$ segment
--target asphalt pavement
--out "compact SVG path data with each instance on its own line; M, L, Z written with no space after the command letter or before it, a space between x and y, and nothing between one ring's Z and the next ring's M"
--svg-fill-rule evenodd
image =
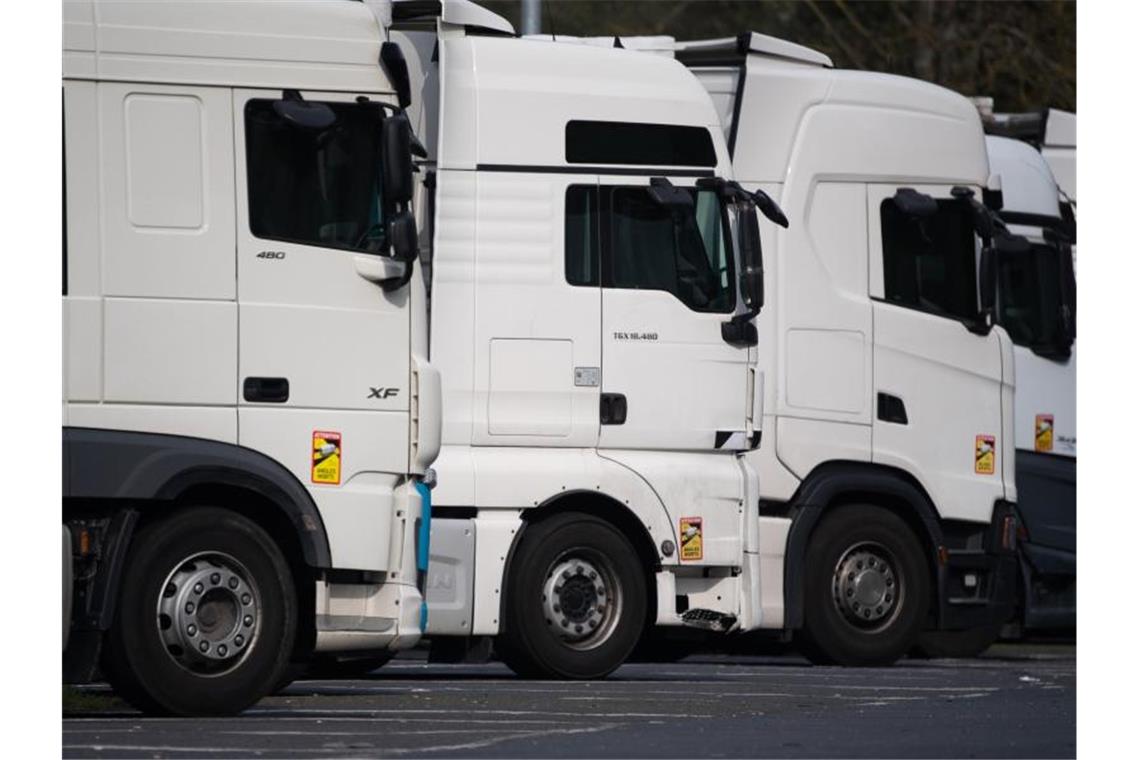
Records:
M695 655L676 663L627 664L603 682L522 681L501 664L429 665L420 652L401 657L364 678L341 681L299 681L235 718L187 719L145 718L112 697L106 686L87 687L64 702L63 749L64 758L247 757L288 758L354 757L431 758L451 757L654 758L709 757L1074 757L1076 750L1076 675L1074 646L999 645L975 660L907 660L888 668L852 669L812 666L797 656Z

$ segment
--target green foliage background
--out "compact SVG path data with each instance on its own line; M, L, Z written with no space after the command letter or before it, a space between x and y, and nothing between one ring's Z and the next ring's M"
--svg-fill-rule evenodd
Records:
M543 0L542 32L575 35L667 34L682 39L734 36L742 31L756 31L784 38L826 52L839 67L888 72L916 77L941 84L966 95L994 96L996 111L1023 111L1049 107L1076 110L1076 3L1068 0L766 0ZM520 7L518 0L479 0L481 4L510 19L519 29Z

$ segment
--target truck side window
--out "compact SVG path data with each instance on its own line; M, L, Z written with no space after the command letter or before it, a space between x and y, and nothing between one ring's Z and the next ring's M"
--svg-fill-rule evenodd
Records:
M565 272L567 282L572 285L595 286L599 285L598 274L597 222L597 188L593 186L572 186L567 189L565 215Z
M609 207L609 285L616 288L664 290L671 293L692 310L704 312L731 312L735 305L735 293L720 201L712 190L694 191L695 208L680 212L672 211L653 202L645 188L639 187L604 188L603 207Z
M973 226L966 205L955 200L939 199L937 214L925 219L916 219L903 213L889 197L880 205L880 217L883 239L884 289L886 301L899 305L960 319L975 319L978 312L976 277L976 253Z
M245 107L246 151L250 230L256 237L302 244L378 253L387 247L380 176L380 109L373 103L326 102L338 117L335 123L323 131L301 128L286 122L275 112L272 100L250 100Z

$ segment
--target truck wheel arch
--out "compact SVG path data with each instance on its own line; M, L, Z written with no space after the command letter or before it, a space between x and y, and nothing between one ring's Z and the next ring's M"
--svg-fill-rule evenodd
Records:
M294 528L305 564L318 568L331 566L331 555L326 531L318 509L309 493L296 477L277 461L252 449L218 441L173 435L81 428L63 428L64 463L63 498L114 502L163 503L176 507L190 503L186 500L211 489L224 489L231 494L243 492L255 494L264 504L276 507Z
M803 623L804 558L811 535L825 513L830 509L846 503L873 503L893 511L908 523L925 549L931 573L932 588L937 597L938 583L938 548L944 541L937 511L925 490L909 474L895 468L862 462L829 462L817 466L802 482L788 505L792 523L786 544L784 586L786 631L798 629ZM937 605L936 597L931 603Z
M508 572L520 541L528 526L565 512L579 512L593 516L610 523L627 538L637 551L639 559L647 570L647 581L653 589L651 572L660 564L654 544L647 528L630 508L608 494L586 490L569 490L551 497L535 507L521 511L522 526L513 540L504 565L504 575ZM656 615L656 594L650 593L647 598L650 620ZM499 599L499 620L505 620L506 593Z

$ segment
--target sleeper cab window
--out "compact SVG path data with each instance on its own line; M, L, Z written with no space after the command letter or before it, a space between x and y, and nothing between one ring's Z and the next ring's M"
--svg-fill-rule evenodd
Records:
M565 135L566 162L572 164L715 167L717 163L715 149L708 129L696 126L596 121L570 121L567 125Z
M375 103L323 102L335 114L335 121L325 129L300 127L282 117L272 99L253 99L245 107L246 163L250 230L255 237L315 246L376 253L387 249L380 167L380 109Z
M972 221L966 204L950 199L938 199L938 212L931 217L920 219L907 215L897 207L890 197L879 205L883 248L884 293L887 302L956 319L974 320L978 312L976 276L976 245Z

